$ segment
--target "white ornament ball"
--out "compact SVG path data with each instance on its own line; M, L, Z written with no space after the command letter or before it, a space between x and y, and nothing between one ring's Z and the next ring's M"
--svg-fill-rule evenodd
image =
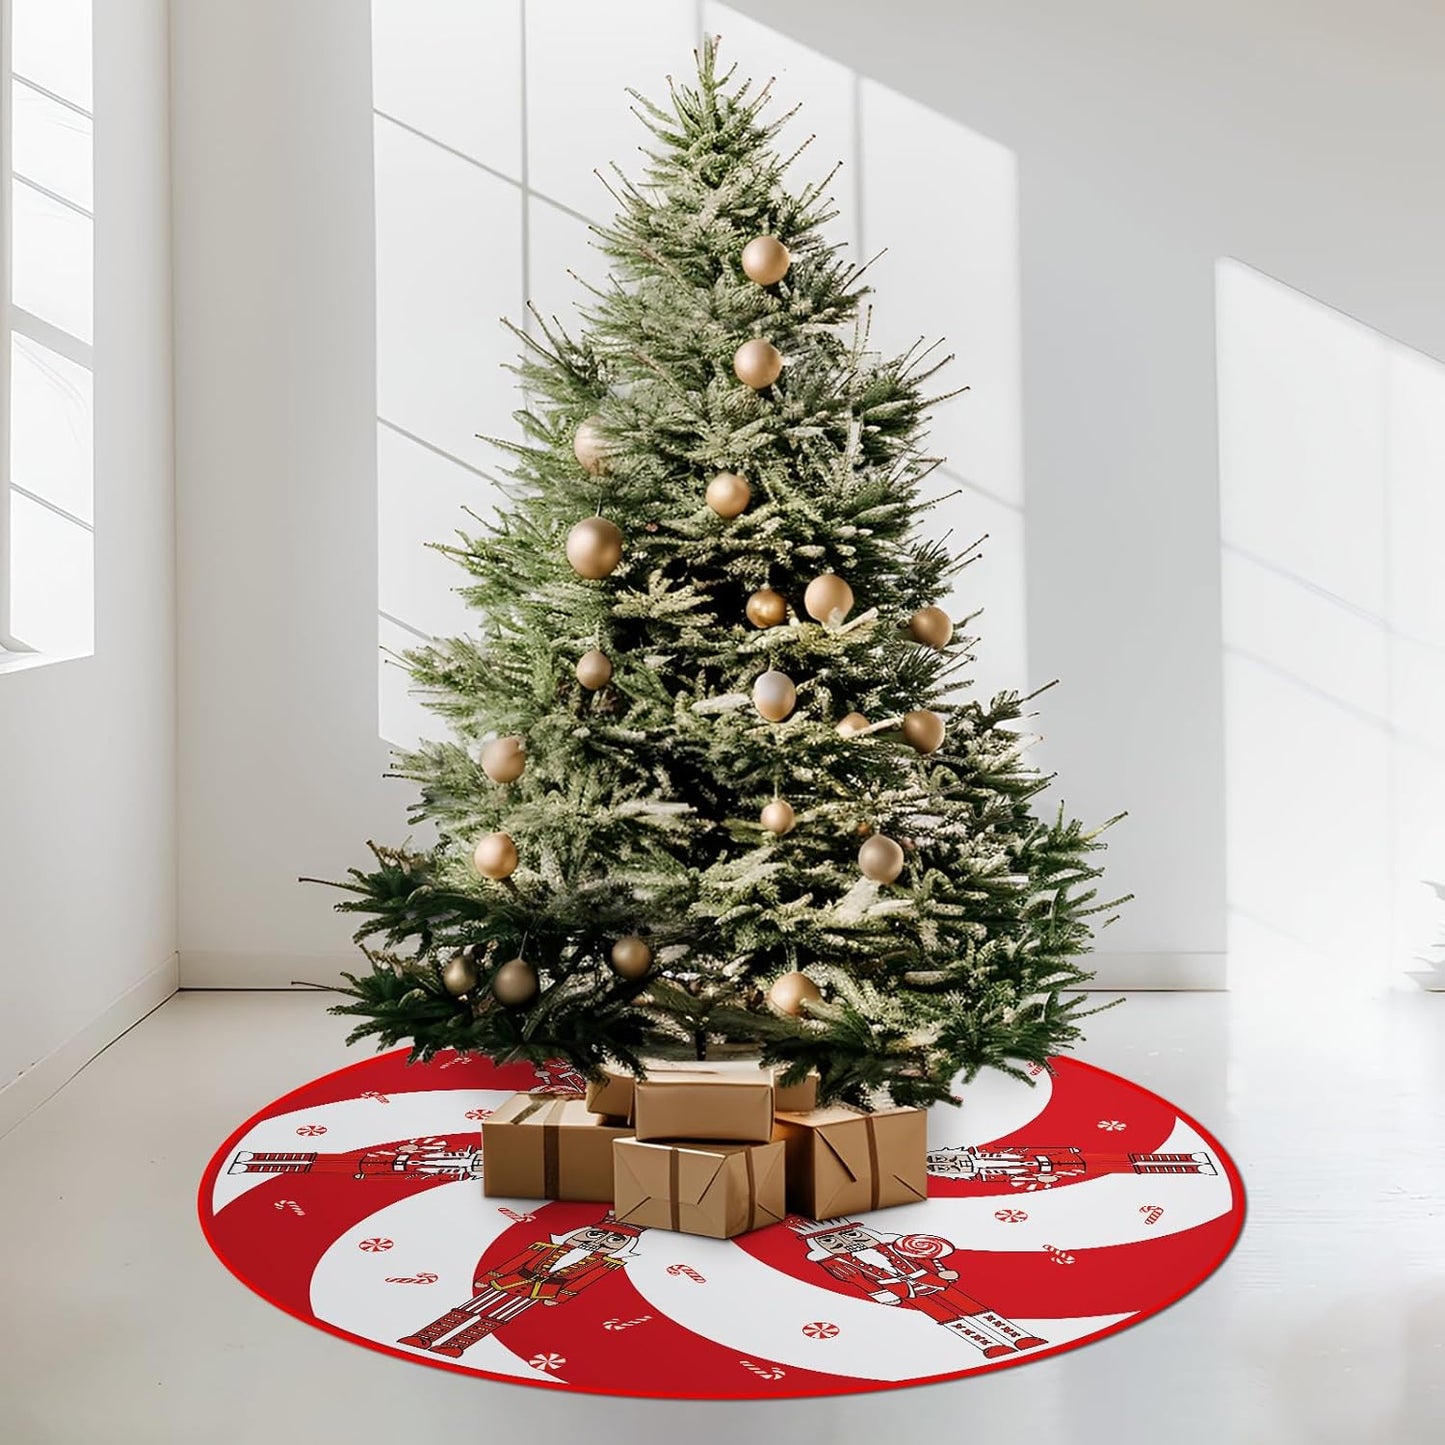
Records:
M881 834L874 834L863 843L858 853L858 865L865 878L878 883L887 884L894 882L902 871L905 859L903 849L896 841Z

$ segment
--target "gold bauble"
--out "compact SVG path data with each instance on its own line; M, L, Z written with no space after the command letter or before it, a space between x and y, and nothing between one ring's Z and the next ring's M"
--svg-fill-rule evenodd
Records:
M519 864L519 855L513 839L506 832L494 832L483 837L474 848L473 862L477 872L484 877L495 880L500 880L510 877Z
M764 629L782 624L786 617L786 600L781 594L770 588L762 588L752 593L748 598L745 609L748 620L756 627Z
M779 350L769 342L759 337L745 342L737 348L733 360L734 371L740 381L754 390L760 390L773 384L780 376L783 365L783 357Z
M854 711L849 713L836 724L836 731L843 736L854 736L866 730L870 725L869 721L862 713Z
M858 853L858 865L865 878L878 883L892 883L900 874L904 865L904 851L897 842L881 834L874 834L863 843Z
M639 936L629 935L618 939L613 945L610 954L611 967L616 974L625 980L634 981L643 978L651 969L653 956L650 946Z
M538 993L539 979L533 967L519 956L500 966L491 981L492 994L506 1007L518 1007L530 1001Z
M796 817L793 807L785 800L776 797L761 809L760 822L764 829L780 837L790 832L795 825Z
M822 996L821 991L811 978L804 973L796 971L782 976L773 983L768 992L768 1001L782 1013L796 1017L802 1013L804 1003L820 1000Z
M575 672L579 683L588 690L595 691L605 687L613 676L613 666L606 654L599 649L594 648L583 654L577 662Z
M805 609L815 620L825 623L841 623L853 606L854 596L851 587L843 578L834 573L825 573L813 579L806 588L804 596Z
M483 770L492 781L499 783L511 783L521 776L526 766L525 740L519 734L494 739L485 744L481 753L481 765Z
M619 528L610 520L600 517L590 517L574 525L568 535L566 543L566 556L573 569L582 577L595 580L607 577L617 566L621 559L623 550L623 536Z
M925 709L907 712L902 719L902 732L906 741L921 754L929 754L940 748L945 736L945 721L939 714Z
M451 995L460 997L476 987L478 982L478 971L472 958L464 950L453 955L442 968L441 978L444 986Z
M908 631L911 637L919 643L938 649L946 647L952 638L953 624L947 613L937 606L927 606L917 610L909 620Z
M745 478L737 473L724 471L715 475L707 485L705 497L708 506L721 517L731 519L741 514L747 507L751 499L751 487Z
M788 248L774 235L760 235L748 242L741 254L741 267L746 276L760 286L770 286L780 281L789 269L791 258Z
M601 418L595 415L587 418L579 424L574 435L574 456L587 472L596 475L605 471L606 439Z
M777 722L787 718L796 705L796 690L792 681L786 674L776 670L770 670L757 677L752 692L752 699L758 712L767 720Z

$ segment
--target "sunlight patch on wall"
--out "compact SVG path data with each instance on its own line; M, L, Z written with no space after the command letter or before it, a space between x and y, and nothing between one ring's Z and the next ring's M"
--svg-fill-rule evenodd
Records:
M1217 266L1223 625L1226 691L1228 884L1231 967L1241 985L1287 961L1305 963L1342 982L1382 983L1397 979L1438 933L1438 904L1421 880L1445 878L1445 567L1445 366L1236 261Z

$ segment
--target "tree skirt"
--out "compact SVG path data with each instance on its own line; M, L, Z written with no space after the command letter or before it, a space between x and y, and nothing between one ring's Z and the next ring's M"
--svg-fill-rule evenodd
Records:
M275 1101L238 1128L214 1156L199 1187L200 1223L213 1250L238 1279L282 1310L353 1342L436 1367L557 1389L671 1398L770 1398L838 1394L939 1381L1027 1362L1099 1339L1153 1315L1198 1286L1226 1257L1242 1229L1245 1199L1236 1166L1205 1130L1160 1097L1103 1070L1063 1057L1027 1085L990 1071L965 1089L962 1109L939 1105L931 1113L928 1201L829 1223L797 1217L728 1242L631 1227L595 1234L611 1217L605 1205L483 1197L478 1123L516 1090L580 1093L582 1081L564 1065L541 1070L450 1055L413 1067L401 1049L324 1076Z

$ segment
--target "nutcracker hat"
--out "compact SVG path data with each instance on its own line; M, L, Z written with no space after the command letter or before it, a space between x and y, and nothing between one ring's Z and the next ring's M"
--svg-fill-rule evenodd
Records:
M626 1237L628 1242L623 1248L623 1252L630 1250L634 1241L638 1239L644 1231L641 1227L618 1222L610 1214L590 1225L583 1225L551 1236L553 1243L564 1244L572 1235L584 1229L595 1229Z
M793 1216L787 1220L788 1228L802 1239L810 1242L808 1260L815 1261L829 1257L829 1252L812 1243L820 1237L848 1230L861 1230L871 1235L873 1231L861 1222L842 1218L824 1222Z

